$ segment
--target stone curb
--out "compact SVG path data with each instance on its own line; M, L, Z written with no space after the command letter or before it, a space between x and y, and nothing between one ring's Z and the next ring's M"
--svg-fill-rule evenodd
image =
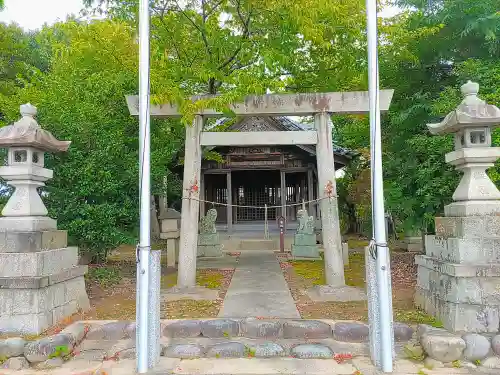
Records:
M500 374L500 333L453 333L441 328L436 328L428 325L420 324L417 329L417 338L420 345L422 353L427 356L426 360L434 367L440 368L461 365L474 369L489 371L494 369Z
M323 319L312 320L304 319L280 319L238 318L234 319L226 318L211 318L209 319L183 319L161 320L161 332L160 337L195 338L199 337L218 338L239 337L277 339L321 339L332 338L337 341L353 343L363 343L369 341L369 329L367 324L354 321L338 321ZM91 327L89 335L93 340L106 338L93 335L98 331L102 331L104 336L107 330L116 330L118 326L123 332L123 337L114 336L113 340L128 339L135 335L135 321L113 321L86 321ZM400 323L394 323L398 328L395 332L397 341L410 341L414 332L410 326ZM124 327L129 327L126 331Z
M21 338L11 338L0 341L0 356L5 360L0 366L1 371L10 370L21 370L28 369L30 365L35 367L39 370L45 370L55 368L64 365L63 356L71 354L74 350L85 338L87 333L90 329L90 325L83 322L78 322L69 326L57 334L31 341L27 341ZM67 353L61 353L53 357L57 352L60 347L66 348Z

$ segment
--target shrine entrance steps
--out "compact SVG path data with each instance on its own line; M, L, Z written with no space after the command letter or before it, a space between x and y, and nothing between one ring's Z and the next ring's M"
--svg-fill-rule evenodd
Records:
M369 360L369 341L368 326L362 323L325 320L234 318L192 320L161 320L160 359L158 365L147 375L323 375L372 375L379 374ZM62 332L78 332L85 324L90 326L75 350L76 355L60 369L64 375L135 375L136 337L135 323L124 321L92 321L75 323ZM433 370L425 369L422 362L415 362L404 358L404 346L414 342L414 331L406 325L397 324L395 328L396 360L393 374L400 375L475 374L475 370L467 368L441 368Z
M225 252L230 252L272 250L279 250L280 246L280 232L276 222L269 222L269 237L265 239L265 227L264 222L249 222L234 224L231 233L228 232L226 225L217 225L217 231ZM293 222L288 224L284 237L285 249L290 250L297 227L297 223Z
M279 249L279 240L273 239L241 239L239 243L238 250L242 251L255 250L267 250L271 251Z

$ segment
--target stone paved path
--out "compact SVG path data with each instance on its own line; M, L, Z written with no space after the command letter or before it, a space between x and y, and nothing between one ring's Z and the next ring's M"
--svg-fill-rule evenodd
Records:
M148 372L147 375L385 375L380 371L376 370L364 357L349 363L338 364L335 360L321 359L296 359L292 358L270 359L265 360L236 358L226 359L194 359L184 360L176 358L168 358L162 357L156 367ZM16 372L5 371L5 375L136 375L136 359L124 359L119 361L108 361L98 365L92 365L84 361L71 361L63 368L41 372L42 371L27 370ZM483 371L462 368L443 368L430 370L407 360L397 360L394 365L393 375L497 375L499 370Z
M301 318L297 309L281 269L275 255L272 251L252 251L250 252L242 252L230 285L224 300L223 305L219 313L219 317L241 318L246 317L291 318Z

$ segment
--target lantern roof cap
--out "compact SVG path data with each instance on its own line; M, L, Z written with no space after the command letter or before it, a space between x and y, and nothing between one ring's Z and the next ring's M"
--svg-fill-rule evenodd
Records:
M461 92L464 98L457 108L447 115L442 122L433 124L426 124L431 134L438 134L455 133L465 128L476 127L488 127L492 128L500 125L500 109L493 105L488 104L483 100L478 97L479 89L479 84L470 80L461 86Z
M27 103L20 106L21 119L11 125L0 128L0 147L33 147L46 152L63 152L67 151L71 143L70 141L58 141L49 131L42 129L35 118L37 114L37 108L31 104Z

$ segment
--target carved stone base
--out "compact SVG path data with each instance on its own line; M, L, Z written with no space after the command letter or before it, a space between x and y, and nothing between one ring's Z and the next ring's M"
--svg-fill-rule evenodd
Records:
M437 317L443 324L445 328L452 331L481 332L497 332L500 322L500 295L498 291L500 287L500 263L480 264L455 264L429 256L420 255L415 258L418 269L417 288L415 298L415 304L428 313Z
M223 256L222 247L220 244L218 245L198 245L197 254L198 257L221 257Z
M203 233L198 235L198 242L197 257L222 257L222 247L220 243L219 233Z
M454 202L444 207L445 216L450 217L480 216L485 215L489 215L496 216L500 215L500 201L488 200L483 201L468 201Z
M0 333L31 334L39 334L46 329L78 311L79 309L86 310L90 307L85 287L84 275L87 266L80 266L57 275L44 277L18 278L0 278L0 305L3 306L0 318Z
M26 216L24 217L4 217L0 218L0 231L13 232L27 232L44 231L57 230L57 224L56 220L50 218L45 216Z
M319 249L316 243L316 236L313 232L312 234L306 233L296 233L294 236L294 242L291 247L292 256L295 258L308 258L319 259Z
M298 245L292 244L291 251L292 255L295 259L297 258L301 258L322 259L319 255L319 250L317 245Z

